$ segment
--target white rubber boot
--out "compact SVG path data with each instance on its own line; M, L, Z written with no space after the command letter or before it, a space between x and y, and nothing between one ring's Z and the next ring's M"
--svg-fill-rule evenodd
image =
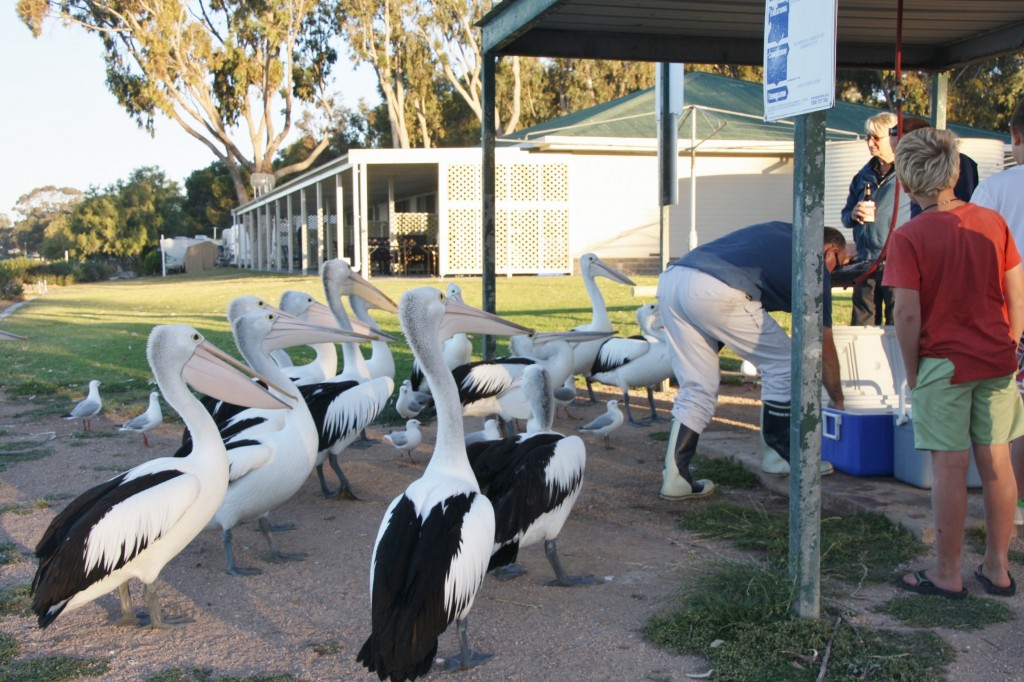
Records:
M661 499L673 500L693 499L709 495L715 490L715 485L712 481L705 479L694 481L689 470L689 464L695 454L699 434L684 426L674 418L666 452L663 474L663 484L660 494Z

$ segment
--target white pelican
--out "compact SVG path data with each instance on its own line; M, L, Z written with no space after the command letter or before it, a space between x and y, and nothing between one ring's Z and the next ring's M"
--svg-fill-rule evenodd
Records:
M457 333L443 341L442 352L446 365L451 371L457 367L471 363L473 349L471 341L467 333ZM429 395L430 387L423 381L424 376L414 359L411 375L411 386L413 390L420 391ZM463 302L461 287L454 283L448 283L446 291L448 298Z
M522 575L526 570L515 564L519 549L543 540L545 553L556 575L555 585L568 586L599 584L593 576L570 576L564 571L557 553L556 539L580 493L586 462L585 444L578 436L566 436L552 431L554 408L551 379L543 367L536 365L525 368L522 380L524 391L529 395L532 409L526 433L499 441L482 442L468 446L468 455L482 490L491 501L495 511L496 529L489 570L495 570L497 578L508 579Z
M396 410L399 415L406 419L416 417L431 401L429 394L411 389L411 380L405 379L399 389L399 394L396 400Z
M401 453L407 455L412 463L413 462L412 451L416 449L422 442L422 432L420 428L421 424L416 418L407 420L405 429L393 431L383 437L387 441Z
M118 431L127 431L142 433L145 448L149 446L147 432L152 430L162 423L163 417L160 401L160 395L158 391L154 391L150 393L148 407L146 411L123 424Z
M325 394L323 405L331 406L322 413L313 410L320 428L321 437L315 467L325 497L342 496L351 499L357 499L338 462L338 455L361 436L366 444L365 430L385 407L394 389L393 378L386 376L373 378L356 342L342 343L344 363L343 371L326 383L354 384L341 391L344 395L339 401L328 401ZM335 259L324 262L321 277L327 303L338 327L350 331L354 326L367 327L360 321L351 319L345 310L340 296L359 296L371 306L389 312L396 312L397 306L391 299L356 272L344 260ZM323 469L326 460L339 478L339 487L332 491L327 485ZM321 390L328 393L333 389L325 385ZM389 337L379 332L372 332L377 336Z
M613 330L602 293L596 283L595 278L601 276L621 284L634 285L634 282L622 273L603 262L596 254L588 253L580 257L580 270L588 296L592 306L592 320L589 324L577 326L575 330L584 331L612 332ZM581 375L586 379L590 402L596 402L590 383L589 373L599 349L603 341L598 340L580 344L574 347L574 359L573 376ZM571 378L565 382L566 388L570 386Z
M367 333L377 333L381 338L371 342L371 356L365 360L371 378L388 377L394 380L395 372L395 365L393 355L388 345L389 340L395 340L383 334L379 326L369 313L369 308L377 307L358 294L353 293L349 295L349 302L355 317L367 327Z
M577 430L588 433L592 433L604 437L605 449L613 449L610 443L610 434L622 425L624 418L622 411L619 409L617 400L608 400L606 412L585 425L578 427Z
M313 325L280 311L254 310L237 318L232 325L236 346L251 367L290 393L281 397L290 407L281 421L271 420L258 410L244 410L234 415L229 423L220 422L221 432L230 453L231 480L224 500L208 527L221 527L227 572L232 575L251 575L259 573L258 569L236 567L232 544L232 528L245 521L256 519L268 545L271 561L298 559L302 556L282 554L274 545L266 515L270 511L286 501L300 489L313 467L319 441L319 435L309 407L287 375L270 357L269 351L274 348L284 348L311 343L352 340L362 337L353 333Z
M99 391L100 381L94 379L89 382L87 396L81 401L68 413L61 416L65 419L82 419L83 431L91 431L91 418L97 415L101 411L103 406Z
M643 336L609 339L601 347L591 371L592 380L618 387L622 392L628 421L632 424L642 424L632 418L628 391L633 388L646 388L651 416L647 423L659 420L654 403L653 386L660 383L673 375L667 339L661 322L657 303L650 303L639 307L636 313L638 323L643 332Z
M137 622L129 598L127 581L135 577L144 583L151 627L166 627L175 623L164 619L154 583L164 565L177 555L204 527L223 500L228 483L228 457L214 421L187 388L186 383L207 394L266 409L286 407L242 373L255 374L204 340L193 328L184 325L156 326L149 337L147 353L153 374L169 405L177 411L194 436L193 447L186 457L152 459L89 490L70 503L55 517L34 550L40 563L33 581L33 608L41 628L50 624L62 611L75 609L116 588L119 594L123 623Z
M482 495L466 455L462 417L455 383L442 358L440 339L461 331L489 334L516 334L529 330L447 298L438 291L425 286L402 294L398 317L409 344L432 387L437 414L437 431L434 452L421 478L411 484L402 495L393 500L383 518L375 544L370 580L372 631L356 658L381 679L404 680L427 674L432 665L440 634L455 620L460 642L460 656L448 660L449 669L473 667L491 658L471 651L464 623L485 575L494 540L494 514L490 502Z

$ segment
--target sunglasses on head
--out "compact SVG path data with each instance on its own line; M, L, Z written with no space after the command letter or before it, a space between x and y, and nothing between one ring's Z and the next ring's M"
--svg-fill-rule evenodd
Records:
M889 135L892 136L898 136L899 134L899 128L897 127L893 127L889 129Z

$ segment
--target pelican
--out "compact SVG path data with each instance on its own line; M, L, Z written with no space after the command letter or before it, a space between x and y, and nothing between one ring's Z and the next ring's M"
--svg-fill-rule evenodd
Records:
M150 392L148 407L146 411L123 424L118 431L126 431L137 432L142 434L145 447L149 447L147 432L157 427L162 421L163 417L159 399L160 395L158 391Z
M412 451L416 449L422 442L422 433L420 429L421 423L416 418L407 420L405 430L396 430L383 437L392 445L402 453L408 456L411 462L413 462Z
M389 340L395 340L383 334L379 326L369 314L369 308L377 307L356 293L350 293L349 298L350 306L356 318L368 328L364 333L370 334L377 333L381 338L371 342L371 356L365 360L371 378L388 377L394 380L395 372L395 365L393 355L388 345Z
M432 665L440 634L455 620L460 643L460 654L446 661L448 669L465 669L483 663L491 657L471 651L465 621L485 575L494 540L495 525L492 505L481 492L467 458L457 387L443 359L439 340L454 333L515 334L529 330L450 299L438 291L425 286L402 294L398 315L409 344L431 386L437 412L437 431L434 452L422 476L392 501L382 521L374 549L370 583L371 593L372 631L356 658L381 679L404 680L427 674Z
M285 348L303 344L353 340L362 337L351 332L313 325L285 313L257 309L238 317L232 325L236 346L251 367L285 389L289 394L280 396L291 409L285 412L283 420L272 421L259 411L245 410L235 415L229 423L221 423L221 432L230 451L231 481L223 502L208 527L221 527L227 573L238 576L259 574L259 569L237 567L232 548L232 529L241 522L256 519L268 545L271 561L298 559L302 556L282 554L274 545L266 514L290 498L304 483L314 465L319 440L319 436L310 408L284 370L271 359L269 351L274 348Z
M317 452L315 467L324 497L342 496L351 499L357 499L338 462L338 455L360 436L366 441L365 430L385 407L394 389L393 378L386 376L373 378L355 342L342 343L344 363L343 371L326 383L350 384L344 390L344 397L340 402L324 400L325 411L321 413L314 409L314 416L320 425L320 444ZM357 295L371 306L393 313L398 308L391 299L356 272L344 260L334 259L324 262L321 277L327 303L338 327L344 330L352 330L355 324L365 328L364 322L350 320L341 299L343 295ZM329 463L339 480L339 488L332 490L327 485L323 468L325 462ZM329 392L330 386L324 386L322 391Z
M577 331L613 332L613 330L603 296L594 279L599 275L621 284L634 285L633 281L624 274L603 262L596 254L588 253L580 257L580 270L588 296L592 306L592 321L588 324L575 327ZM591 404L596 402L589 375L590 370L603 341L597 340L577 345L574 349L574 359L573 376L581 375L585 378ZM565 382L565 387L569 387L571 379Z
M472 344L467 333L458 333L443 341L442 352L446 366L453 371L457 367L470 364L472 360ZM420 391L429 395L430 387L423 381L424 376L414 359L411 375L411 386L413 390ZM454 283L448 283L446 290L448 298L463 302L461 287Z
M551 379L543 366L534 365L525 369L522 381L524 390L530 397L532 412L524 434L498 441L482 442L469 446L468 457L482 489L494 507L496 531L489 567L502 580L525 574L525 569L515 563L519 549L543 540L546 555L556 575L555 586L593 585L601 582L592 576L569 576L563 569L557 551L556 539L580 493L586 461L585 445L578 436L566 436L552 431L554 408Z
M177 411L194 436L193 447L186 457L152 459L83 493L54 518L34 550L40 562L32 584L34 610L43 629L63 612L73 610L117 588L124 624L138 622L131 606L127 582L133 577L143 581L150 626L160 628L182 623L183 619L164 619L154 582L165 564L175 557L205 526L223 500L228 483L228 457L214 421L185 384L205 393L264 409L284 408L284 404L253 382L238 369L272 384L214 347L193 328L183 325L155 326L148 340L147 354L154 376L169 405Z
M87 396L81 401L68 413L61 416L65 419L82 419L83 431L91 431L91 418L97 415L101 411L103 406L99 391L100 381L94 379L89 382Z
M416 417L430 402L430 397L427 393L416 391L411 388L411 380L405 379L399 389L399 394L396 400L396 410L399 415L406 419Z
M610 434L623 424L624 417L618 406L618 400L608 400L607 405L606 412L585 425L577 428L580 431L603 436L606 449L613 449L610 443Z
M622 392L628 421L635 425L642 424L632 418L629 398L630 388L646 388L651 416L648 422L659 421L654 402L652 386L660 383L673 375L667 339L663 328L660 324L660 312L656 303L650 303L639 307L636 312L637 320L644 335L627 338L608 339L601 347L591 371L592 380L618 387Z

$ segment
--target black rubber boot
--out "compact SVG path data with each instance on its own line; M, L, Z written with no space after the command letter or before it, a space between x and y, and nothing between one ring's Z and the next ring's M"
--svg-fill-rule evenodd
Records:
M676 500L701 497L711 494L715 487L713 482L705 479L694 481L689 466L696 451L697 444L700 434L683 425L674 419L666 453L665 466L663 473L663 484L660 495L663 499Z
M791 406L790 402L778 402L764 401L761 416L761 437L763 453L762 460L762 469L767 475L784 476L790 474L790 436ZM833 472L833 466L827 462L820 462L820 475L826 475Z

